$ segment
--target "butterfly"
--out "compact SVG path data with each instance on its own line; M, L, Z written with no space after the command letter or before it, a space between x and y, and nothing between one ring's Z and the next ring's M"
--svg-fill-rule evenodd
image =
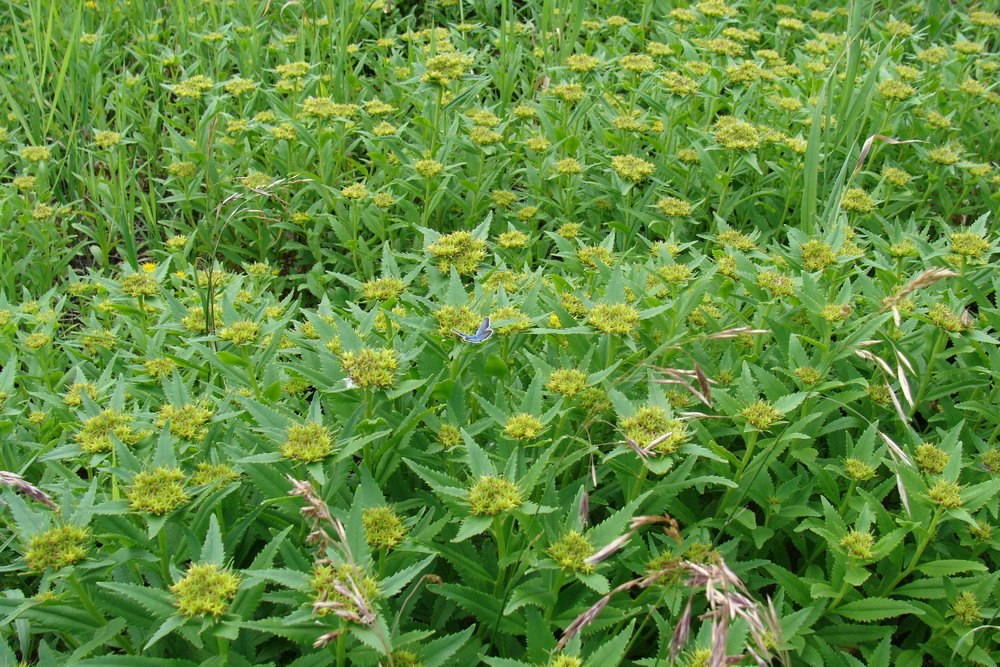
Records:
M478 344L483 342L492 336L494 330L490 328L490 318L486 316L474 334L468 334L452 329L450 330L460 336L465 342Z

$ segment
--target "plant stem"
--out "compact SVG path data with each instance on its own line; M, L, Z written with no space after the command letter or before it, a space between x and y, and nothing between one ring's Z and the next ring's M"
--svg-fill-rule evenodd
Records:
M938 330L935 341L917 392L914 396L913 403L907 414L908 417L912 417L918 408L930 383L931 377L936 360L943 350L947 340L947 332L943 329Z
M917 547L907 567L895 577L891 583L880 592L880 596L886 596L917 567L920 558L934 536L936 528L942 514L942 507L938 505L932 518L925 535Z

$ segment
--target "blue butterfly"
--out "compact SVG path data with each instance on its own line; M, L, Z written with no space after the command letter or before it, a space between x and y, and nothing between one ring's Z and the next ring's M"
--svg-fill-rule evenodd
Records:
M494 330L490 328L490 318L486 317L479 326L475 334L466 334L453 329L450 330L460 336L465 342L478 344L483 342L492 336Z

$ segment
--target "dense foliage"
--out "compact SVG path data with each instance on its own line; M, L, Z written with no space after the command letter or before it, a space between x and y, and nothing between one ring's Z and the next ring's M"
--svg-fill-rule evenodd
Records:
M997 287L999 17L986 2L812 2L457 0L396 5L389 0L86 2L26 0L4 4L0 26L0 494L0 664L89 665L685 665L758 664L863 665L996 664L1000 489Z

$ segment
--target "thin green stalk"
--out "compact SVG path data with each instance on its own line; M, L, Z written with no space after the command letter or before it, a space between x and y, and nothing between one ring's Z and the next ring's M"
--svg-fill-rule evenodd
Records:
M896 586L914 571L919 563L921 557L935 534L937 526L943 513L943 507L939 505L936 509L930 523L924 536L918 545L907 567L894 578L891 583L880 592L880 596L885 596L892 592Z
M942 352L947 341L947 333L944 329L940 329L937 333L930 357L929 357L917 391L914 395L913 403L906 415L911 418L916 412L930 384L934 367L938 357Z

